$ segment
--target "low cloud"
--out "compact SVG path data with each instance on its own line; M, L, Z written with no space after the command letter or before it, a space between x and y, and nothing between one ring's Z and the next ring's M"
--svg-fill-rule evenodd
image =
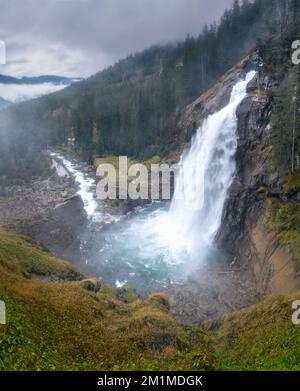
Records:
M10 102L15 103L35 98L39 97L43 95L49 94L65 88L65 85L61 85L49 83L45 83L41 84L26 84L22 85L16 84L0 84L0 97Z
M7 43L7 66L0 66L0 73L12 74L17 76L47 74L57 74L71 76L87 76L113 63L119 59L133 52L141 50L152 45L184 39L187 34L196 35L200 33L205 23L209 23L220 18L225 8L231 5L233 0L77 0L0 0L0 38Z

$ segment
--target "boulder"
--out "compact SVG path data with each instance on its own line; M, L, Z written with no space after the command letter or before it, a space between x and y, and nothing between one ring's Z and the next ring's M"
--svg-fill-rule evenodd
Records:
M80 262L81 258L80 253L80 235L85 229L88 220L81 197L76 194L57 205L42 219L35 224L31 236L56 255L71 261Z
M80 286L84 289L88 291L90 291L96 293L100 291L101 287L101 282L96 278L91 278L83 280L80 282Z

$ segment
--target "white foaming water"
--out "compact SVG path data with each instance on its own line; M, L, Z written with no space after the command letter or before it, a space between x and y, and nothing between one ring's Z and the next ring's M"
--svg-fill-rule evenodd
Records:
M82 238L82 249L86 264L93 268L93 274L99 273L105 282L118 286L128 283L133 286L140 292L145 292L165 286L173 281L179 282L188 274L193 271L214 252L214 241L216 234L220 228L223 210L229 188L232 183L236 167L234 157L237 147L237 122L236 111L238 106L246 96L246 86L256 73L250 71L244 80L239 80L233 88L228 105L218 112L208 117L193 138L190 150L181 157L180 169L173 199L170 206L166 204L155 203L137 209L122 218L106 217L97 209L97 202L93 196L94 180L87 177L72 163L60 156L63 164L79 183L79 191L92 224ZM196 188L203 196L203 203L193 197Z
M229 104L221 110L209 116L198 130L192 141L190 150L181 157L179 174L177 180L173 199L169 211L161 214L152 221L148 221L148 230L158 230L159 243L163 246L169 247L177 256L179 261L185 255L191 257L196 256L198 260L204 259L214 240L216 234L220 227L223 210L229 188L232 183L236 167L234 157L237 147L237 122L236 111L238 106L246 96L246 87L256 73L252 71L247 74L245 79L238 82L233 88L230 99ZM198 199L191 196L196 190L201 193Z
M94 197L94 193L92 190L93 187L95 187L95 180L89 177L82 172L75 165L75 164L65 158L61 155L54 152L49 152L51 157L59 159L62 163L62 164L70 174L70 175L74 177L75 181L78 185L79 189L77 193L81 196L84 206L86 212L89 218L93 216L98 206L97 202ZM57 170L57 165L54 164L54 166Z

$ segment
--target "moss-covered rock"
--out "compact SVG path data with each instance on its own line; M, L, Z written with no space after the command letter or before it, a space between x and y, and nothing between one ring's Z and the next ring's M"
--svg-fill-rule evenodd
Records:
M96 293L100 291L101 287L101 282L96 278L88 278L90 279L85 279L80 282L80 286L84 289L88 291L90 291Z

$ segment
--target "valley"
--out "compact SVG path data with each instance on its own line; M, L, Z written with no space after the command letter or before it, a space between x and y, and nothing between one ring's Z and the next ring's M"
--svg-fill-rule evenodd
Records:
M7 322L0 327L0 370L27 371L177 371L243 371L247 370L292 371L300 369L299 326L295 320L296 301L300 298L300 67L293 62L294 41L299 36L300 6L296 1L236 0L217 23L205 26L197 37L188 36L184 41L157 45L131 55L85 79L56 76L22 77L0 76L0 258L0 303L5 303ZM159 171L155 179L151 169L177 167L168 184L169 197L163 197L166 177ZM108 164L114 174L109 178Z

